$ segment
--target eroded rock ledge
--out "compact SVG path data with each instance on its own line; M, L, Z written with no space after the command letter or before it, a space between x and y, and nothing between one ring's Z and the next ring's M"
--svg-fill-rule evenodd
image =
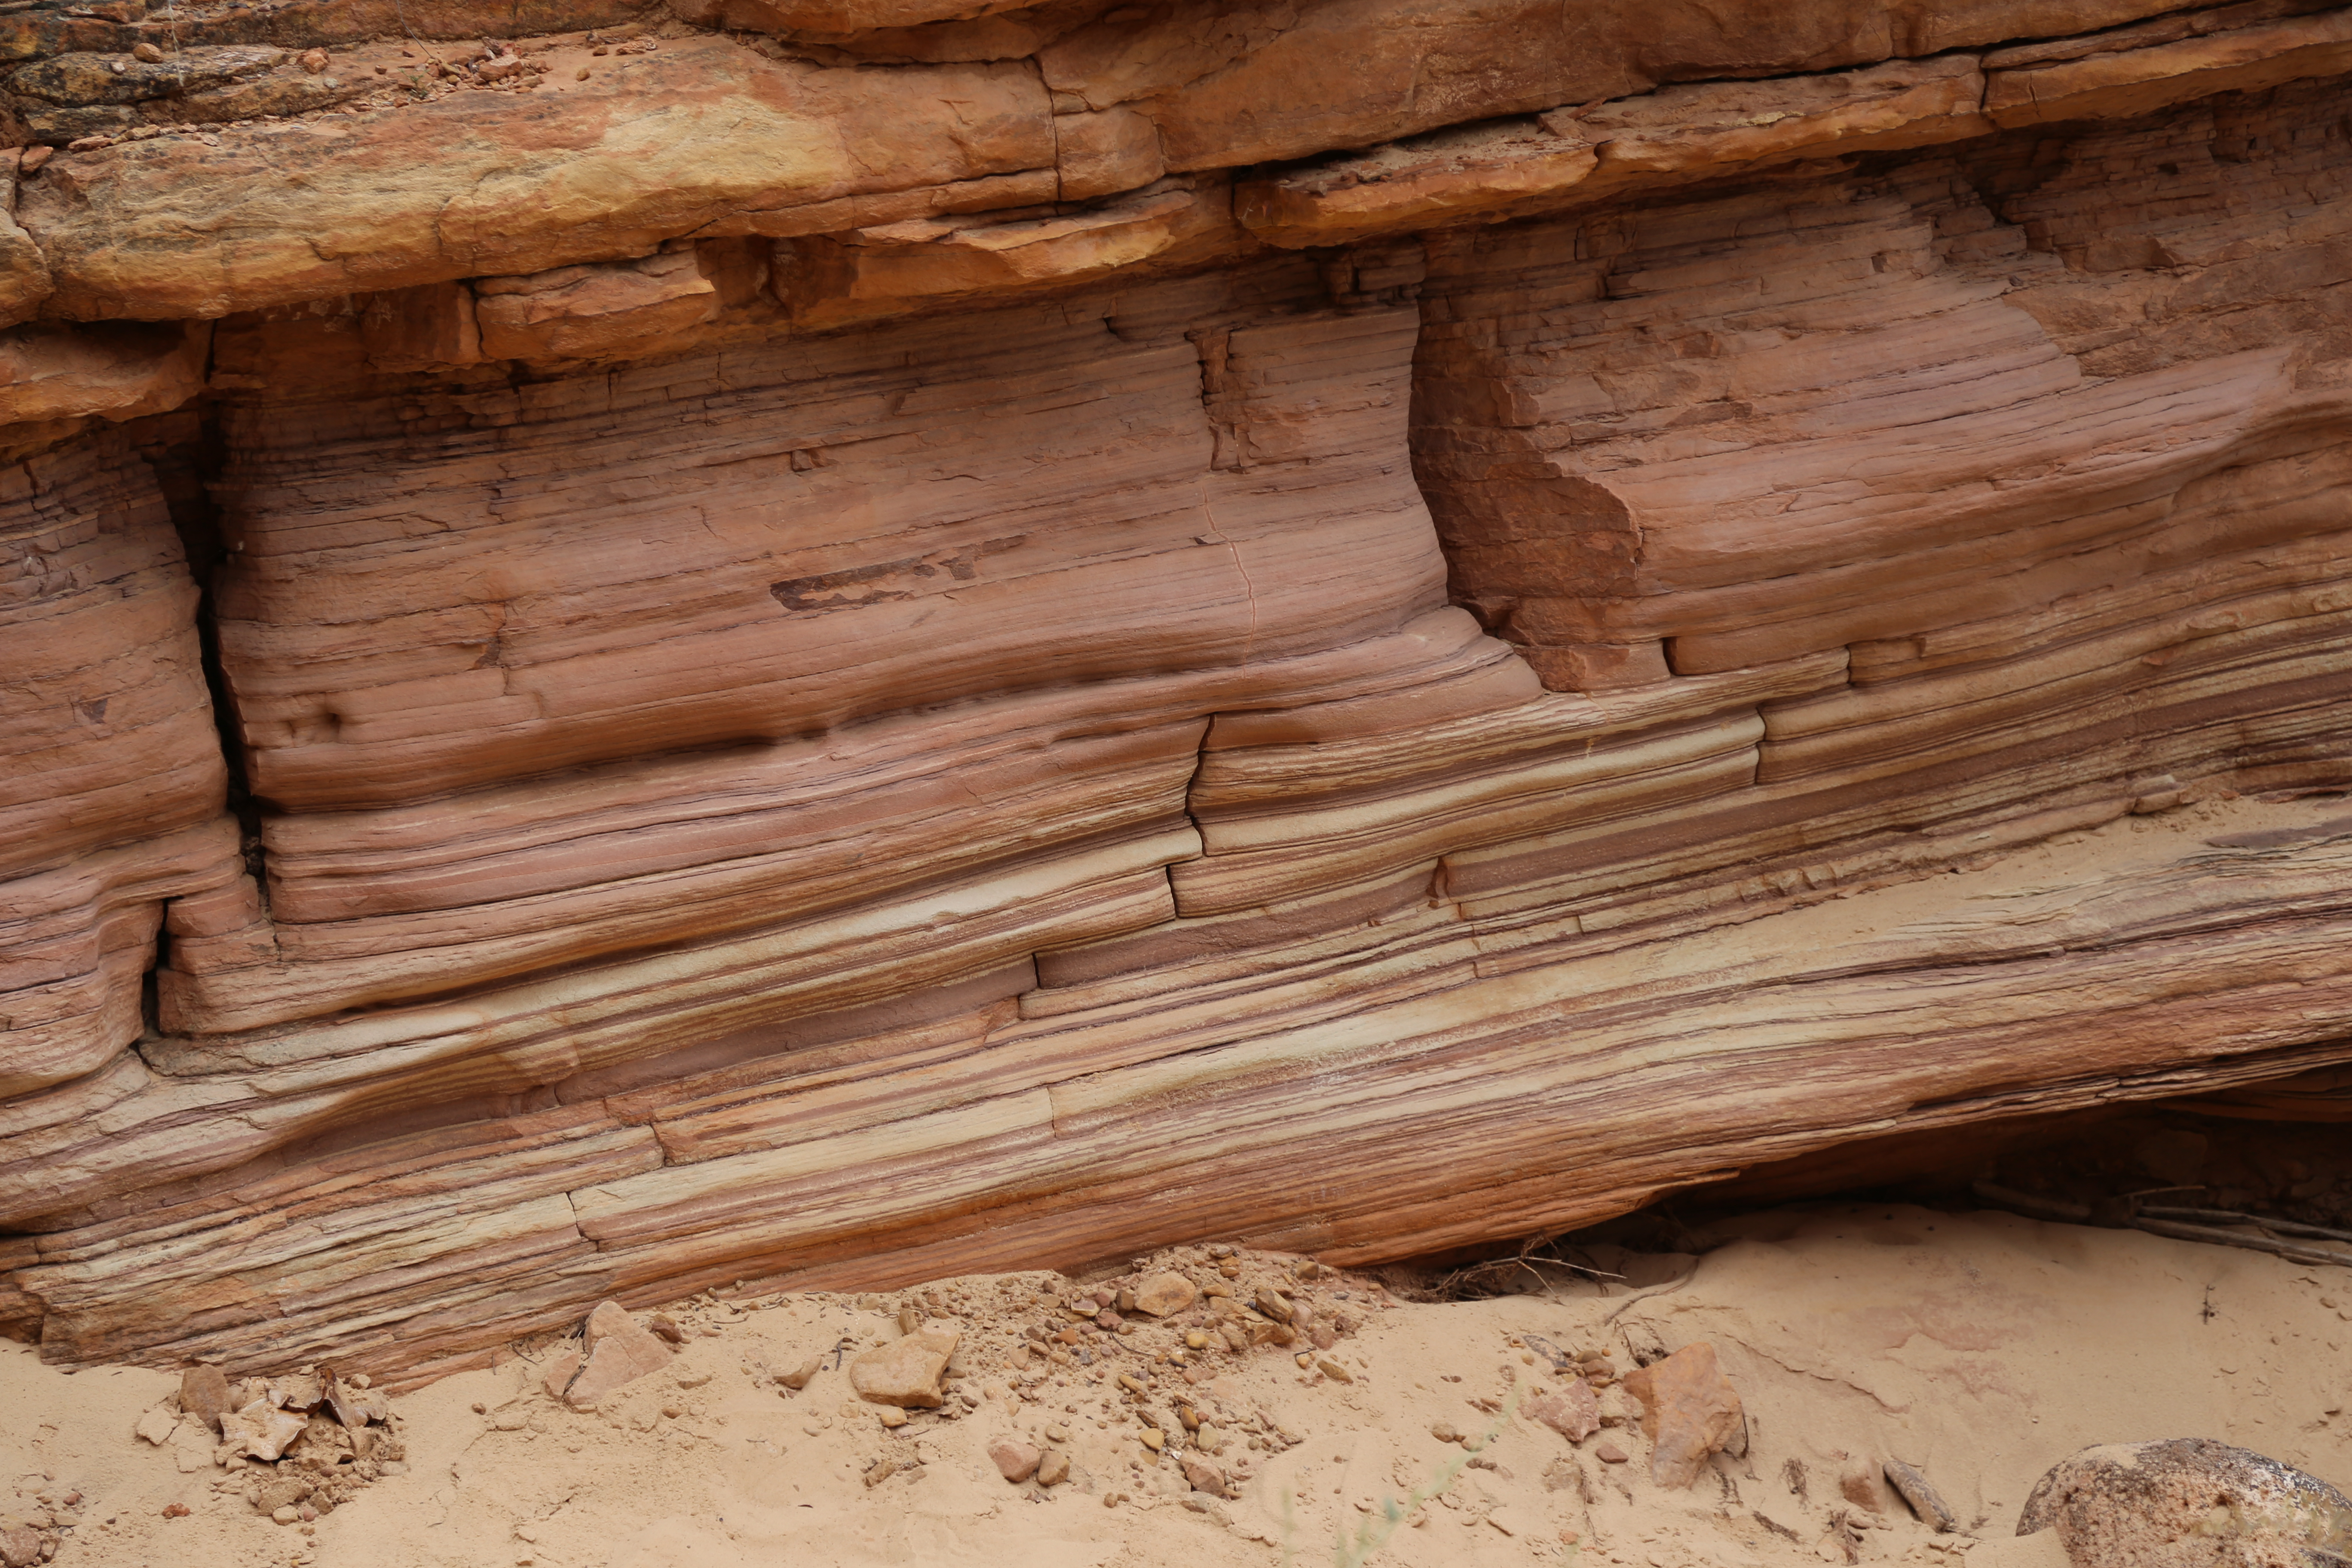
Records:
M62 1357L283 1356L418 1378L582 1308L752 1279L885 1282L1226 1234L1359 1261L1577 1223L1761 1161L1975 1118L2246 1084L2352 1058L2347 933L2352 427L2352 12L2298 3L1598 7L1571 37L1537 9L1403 13L1372 0L1273 8L517 3L486 40L480 6L114 5L0 16L16 141L2 267L0 577L0 1316Z

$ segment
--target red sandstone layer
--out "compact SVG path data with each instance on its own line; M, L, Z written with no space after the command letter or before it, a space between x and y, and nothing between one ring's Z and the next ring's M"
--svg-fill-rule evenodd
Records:
M467 7L181 7L179 21L37 11L0 20L18 131L1 345L10 467L0 531L0 1314L67 1356L323 1355L413 1377L609 1295L651 1299L734 1279L898 1279L1227 1234L1361 1260L1577 1223L1761 1160L2017 1110L2247 1082L2352 1056L2340 808L2290 799L2351 787L2347 14L2306 4L1602 8L1570 36L1530 13L1406 12L1370 0L1255 11L580 3L524 5L497 49Z

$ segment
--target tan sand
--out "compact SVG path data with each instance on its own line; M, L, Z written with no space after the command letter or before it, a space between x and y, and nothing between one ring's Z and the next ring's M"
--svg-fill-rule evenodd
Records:
M1192 1507L1173 1459L1151 1459L1106 1371L1170 1341L1162 1327L1132 1337L1145 1352L1053 1372L1027 1401L995 1373L1024 1324L1045 1322L1034 1291L1074 1288L1058 1275L1004 1276L941 1287L966 1309L968 1382L981 1403L959 1421L925 1415L892 1433L831 1369L796 1394L772 1379L845 1336L863 1345L896 1337L896 1320L846 1298L786 1297L748 1311L700 1300L677 1310L690 1337L675 1363L586 1415L559 1407L539 1390L530 1361L448 1379L400 1399L412 1467L305 1530L256 1515L197 1445L155 1447L132 1436L133 1423L177 1385L173 1374L137 1368L60 1373L19 1346L0 1354L0 1511L80 1491L79 1521L56 1559L75 1568L199 1568L305 1560L375 1568L1003 1563L1032 1568L1174 1563L1221 1568L1331 1561L1334 1534L1465 1453L1431 1435L1440 1422L1475 1433L1492 1419L1475 1402L1558 1384L1523 1335L1631 1363L1624 1335L1713 1343L1748 1414L1749 1450L1674 1494L1653 1486L1638 1431L1614 1426L1576 1446L1526 1419L1510 1426L1371 1561L1404 1564L1648 1564L1659 1568L1844 1562L1830 1521L1843 1509L1878 1521L1859 1533L1862 1562L2053 1568L2064 1560L2050 1536L2013 1537L2018 1507L2049 1464L2090 1443L2195 1435L2252 1447L2342 1484L2352 1477L2345 1405L2352 1382L2352 1273L2130 1232L2047 1226L2003 1215L1843 1205L1748 1216L1679 1284L1590 1287L1469 1302L1385 1305L1360 1278L1325 1283L1365 1319L1332 1352L1355 1382L1300 1371L1287 1352L1256 1349L1194 1388L1159 1374L1223 1424L1255 1472L1234 1501ZM1874 1515L1840 1496L1840 1476L1894 1456L1920 1468L1958 1513L1964 1534L1935 1536L1881 1487ZM984 1452L991 1437L1066 1430L1074 1478L1045 1498L1003 1480ZM1304 1440L1272 1454L1244 1447L1260 1421ZM862 1478L884 1456L924 1460L869 1488ZM1604 1441L1630 1450L1630 1464L1599 1462ZM1249 1273L1274 1272L1281 1261L1249 1254Z

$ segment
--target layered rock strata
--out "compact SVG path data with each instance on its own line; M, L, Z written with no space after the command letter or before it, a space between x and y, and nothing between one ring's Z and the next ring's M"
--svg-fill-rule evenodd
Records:
M472 7L135 5L0 17L18 130L5 302L0 692L0 1318L62 1358L317 1358L415 1380L585 1309L749 1279L876 1283L1230 1235L1359 1262L1556 1228L1842 1142L2126 1098L2218 1092L2352 1058L2352 155L2347 12L2303 4L1597 8L1584 25L1360 0L1283 8L530 3L488 41Z

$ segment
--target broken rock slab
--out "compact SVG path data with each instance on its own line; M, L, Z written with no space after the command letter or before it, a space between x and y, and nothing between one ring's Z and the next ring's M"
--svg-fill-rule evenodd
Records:
M1526 1410L1530 1418L1555 1431L1571 1443L1580 1442L1601 1426L1599 1401L1590 1383L1576 1379L1563 1391L1541 1395L1529 1402Z
M304 1433L308 1424L306 1415L279 1408L265 1396L225 1415L222 1424L223 1439L237 1453L271 1464L282 1457L287 1447Z
M184 1414L194 1416L215 1433L222 1429L222 1419L232 1405L231 1391L225 1373L216 1365L198 1364L188 1367L184 1373L178 1397L179 1409Z
M904 1408L938 1408L942 1403L940 1377L961 1339L960 1327L934 1321L892 1342L863 1352L850 1363L849 1372L852 1387L868 1402Z
M1198 1298L1198 1288L1183 1275L1171 1270L1154 1276L1138 1286L1135 1295L1136 1310L1154 1317L1164 1318L1191 1307Z
M1192 1490L1223 1499L1231 1499L1236 1495L1232 1484L1222 1467L1204 1458L1188 1453L1181 1458L1181 1467L1185 1477Z
M604 1395L667 1364L676 1352L660 1339L636 1322L618 1303L606 1300L591 1311L584 1326L582 1350L567 1350L551 1361L542 1379L549 1394L579 1409L592 1409Z
M2088 1447L2056 1464L2038 1483L2021 1513L2016 1533L2026 1536L2053 1526L2074 1568L2217 1568L2221 1565L2317 1565L2352 1556L2352 1500L2325 1481L2262 1455L2202 1437Z
M1660 1487L1689 1488L1710 1455L1725 1447L1743 1427L1743 1410L1738 1395L1719 1368L1711 1344L1699 1341L1661 1361L1628 1374L1622 1383L1627 1394L1645 1406L1641 1427L1653 1443L1652 1478Z

